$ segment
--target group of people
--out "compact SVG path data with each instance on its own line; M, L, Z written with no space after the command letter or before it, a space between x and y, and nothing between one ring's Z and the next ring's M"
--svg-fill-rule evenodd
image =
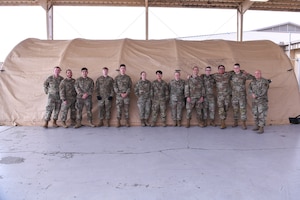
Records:
M225 65L219 65L217 73L211 74L211 66L206 66L204 74L199 75L199 67L195 66L190 76L185 81L181 77L180 69L174 72L174 78L168 83L162 79L163 73L160 69L156 71L156 79L152 82L147 79L147 74L144 70L140 74L140 78L134 86L130 77L126 73L126 64L121 64L119 68L119 73L114 79L108 75L108 68L104 67L102 70L102 74L96 81L94 87L94 81L88 77L88 68L82 68L81 71L82 76L75 80L72 76L72 71L67 69L65 79L59 75L62 70L57 65L54 69L54 74L48 77L44 84L45 93L48 94L48 101L46 111L44 127L47 128L53 111L53 126L58 127L57 122L59 113L61 110L61 116L62 126L66 128L69 126L66 124L68 111L70 110L71 125L75 128L81 127L82 116L82 112L84 105L86 108L89 126L94 127L92 116L92 96L95 88L98 103L99 113L99 122L96 126L110 125L112 102L115 96L117 115L117 127L121 127L121 119L123 115L125 119L125 126L130 127L129 118L130 93L133 87L134 92L137 97L137 104L139 111L139 115L141 126L156 126L159 114L163 126L167 126L166 121L166 115L167 107L170 106L173 126L181 126L183 109L186 108L186 127L189 128L192 116L192 111L195 110L199 127L216 126L215 119L215 111L217 106L220 120L221 120L220 128L224 129L227 127L225 122L230 102L233 108L233 127L237 127L240 119L242 129L247 129L246 121L247 119L247 104L246 81L251 80L249 87L249 92L252 98L252 111L254 118L255 126L253 130L263 134L268 107L268 96L269 80L262 78L260 70L256 70L254 76L240 69L240 65L235 63L232 71L225 72Z

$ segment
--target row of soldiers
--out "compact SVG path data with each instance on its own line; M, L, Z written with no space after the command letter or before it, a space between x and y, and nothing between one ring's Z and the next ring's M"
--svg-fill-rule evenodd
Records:
M249 86L249 90L253 99L252 110L254 116L255 124L254 130L263 133L268 106L268 102L267 93L269 85L269 81L261 77L261 73L258 69L253 76L240 69L240 65L236 63L233 68L233 71L225 72L225 66L219 64L217 73L211 75L211 67L205 67L205 74L199 75L199 68L195 66L191 75L185 80L181 79L179 69L174 72L174 79L167 83L162 79L163 72L160 70L156 71L157 79L151 82L147 79L147 74L144 70L140 74L140 80L134 85L134 93L138 97L137 104L139 111L139 115L142 126L156 126L157 119L159 113L163 126L166 126L166 113L168 102L171 108L171 116L175 126L181 126L182 114L184 107L186 107L186 128L190 127L190 123L192 115L192 110L196 111L197 120L200 127L215 126L215 108L217 103L219 117L221 121L220 129L226 129L226 123L225 122L230 101L233 108L234 120L233 127L238 126L239 118L242 123L242 129L247 129L246 123L247 117L247 109L246 80L252 80ZM92 95L94 91L94 83L92 79L87 76L88 72L87 68L81 68L82 76L76 80L72 78L72 71L68 69L66 72L67 76L64 80L59 74L61 70L59 67L55 67L53 76L48 77L44 84L45 91L48 96L48 104L46 110L45 122L44 127L48 127L48 123L54 110L53 126L57 127L57 121L60 108L62 113L61 118L63 127L68 127L66 123L68 110L70 110L71 125L78 129L81 125L82 117L82 110L85 105L87 112L87 117L90 127L96 127L92 122ZM117 127L121 127L121 118L123 112L125 119L125 126L129 127L129 114L130 94L132 86L132 80L126 73L126 66L122 63L119 68L120 74L114 79L108 75L108 68L103 67L103 75L96 80L95 88L97 96L99 111L99 122L96 126L103 126L105 120L107 126L110 126L111 110L113 97L116 96L117 119ZM217 102L215 102L215 88L217 95Z

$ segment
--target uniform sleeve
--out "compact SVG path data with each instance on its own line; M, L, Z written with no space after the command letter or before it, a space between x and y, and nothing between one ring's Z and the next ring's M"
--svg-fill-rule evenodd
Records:
M79 82L81 81L78 79L75 81L75 89L78 95L82 96L83 94L82 90L81 90Z
M189 80L186 80L185 85L184 94L185 92L185 98L190 97L189 90Z
M130 77L128 75L128 87L126 91L127 95L129 96L131 91L132 85L132 81Z
M65 92L66 93L64 85L64 81L65 80L61 81L59 87L59 92L60 98L63 102L66 98Z
M114 95L114 88L113 87L114 83L114 79L112 78L111 77L111 82L109 86L111 88L110 92L110 96L113 97Z
M139 81L135 84L134 88L134 92L137 97L139 97Z
M49 78L47 78L44 83L43 85L45 94L48 94L49 82Z
M98 96L100 95L99 86L99 79L98 77L95 83L95 87L97 97Z

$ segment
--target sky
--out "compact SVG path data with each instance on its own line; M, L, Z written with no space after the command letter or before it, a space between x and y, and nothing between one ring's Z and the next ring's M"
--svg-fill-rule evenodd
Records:
M145 39L145 7L83 7L75 6L71 7L59 6L55 6L53 11L54 13L54 40L68 40L78 38L101 40L129 38L141 40ZM215 34L220 33L236 32L237 18L236 10L216 9L182 8L149 8L149 39L163 39L194 36ZM42 7L36 6L12 6L0 6L0 62L3 62L11 50L20 42L28 38L47 39L46 24L46 12ZM253 11L249 10L244 15L244 31L248 31L284 23L291 22L300 25L300 13L295 12Z

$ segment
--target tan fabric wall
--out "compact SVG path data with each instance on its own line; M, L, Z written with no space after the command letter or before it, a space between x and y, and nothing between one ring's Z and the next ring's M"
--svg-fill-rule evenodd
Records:
M184 80L190 74L194 65L199 66L203 74L205 66L211 65L215 73L219 64L225 65L227 70L232 70L233 63L240 63L242 69L253 74L256 69L261 69L264 77L273 80L269 91L270 103L267 124L288 124L288 117L300 115L300 98L296 78L293 71L287 71L293 67L288 58L279 46L269 41L236 42L219 40L215 41L197 41L163 40L140 41L127 39L119 40L90 40L78 39L66 41L50 41L34 39L26 39L17 45L6 58L3 68L5 71L0 73L0 124L5 125L12 125L12 124L33 126L42 124L47 98L43 90L43 82L53 71L54 66L59 65L63 70L61 75L65 76L65 71L68 67L73 70L73 78L80 77L80 69L86 66L89 70L89 76L95 81L102 72L102 66L110 69L109 73L113 78L118 74L116 70L121 63L125 63L127 67L127 74L131 76L134 84L139 80L139 73L143 70L147 72L149 81L155 80L155 71L159 69L163 71L163 78L168 82L172 79L175 69L180 69ZM139 125L138 112L136 104L136 98L132 91L131 112L131 125ZM96 98L94 94L93 116L96 124L98 111ZM251 103L248 100L248 118L249 124L253 123L250 107ZM116 111L114 105L112 124L116 122ZM232 111L229 111L228 124L232 123ZM171 123L170 110L168 110L168 123ZM185 124L185 114L183 121Z

